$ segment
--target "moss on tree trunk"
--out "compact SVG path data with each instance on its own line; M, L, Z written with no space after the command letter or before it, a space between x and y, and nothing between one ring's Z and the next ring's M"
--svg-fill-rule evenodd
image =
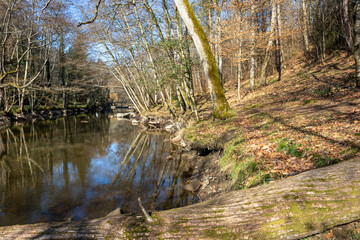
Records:
M207 38L203 29L201 25L197 19L189 3L187 0L175 0L176 6L193 40L203 66L206 77L208 81L209 88L214 108L214 113L215 117L220 118L226 118L231 115L230 108L225 96L217 66Z

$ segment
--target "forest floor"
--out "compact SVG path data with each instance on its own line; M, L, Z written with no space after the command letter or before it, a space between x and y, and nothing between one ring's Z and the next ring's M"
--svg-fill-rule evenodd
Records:
M237 113L232 117L226 120L214 119L211 114L211 102L209 97L203 96L199 97L199 122L191 121L187 115L182 116L186 121L190 121L184 133L184 138L191 148L197 150L198 154L211 156L212 161L207 161L204 157L195 164L196 168L200 168L195 173L207 171L189 181L207 182L208 187L202 193L204 199L230 190L247 188L275 181L313 169L335 164L355 157L360 156L360 90L355 88L354 71L354 59L343 53L339 56L327 58L323 64L318 64L299 62L294 63L292 69L286 71L281 81L277 81L277 76L269 76L267 86L260 87L251 93L248 80L241 84L241 100L238 99L236 86L232 83L226 83L225 88L225 93L231 107ZM341 238L341 234L335 237L341 227L324 235L308 239L360 239L359 223L353 223L354 227L350 227L353 237ZM212 156L212 150L217 157Z
M222 169L229 170L234 180L235 188L244 188L249 187L272 180L276 180L312 169L337 163L360 155L360 91L354 87L354 62L352 58L344 55L327 59L323 65L314 65L302 63L295 64L296 68L288 70L281 81L271 80L267 86L264 86L250 93L247 81L242 85L242 100L237 100L237 91L235 87L225 93L232 108L237 114L228 120L219 120L211 118L211 108L209 99L201 99L199 105L200 122L194 122L185 130L184 137L193 149L219 150L223 148L224 153L220 163ZM248 164L242 164L245 160Z

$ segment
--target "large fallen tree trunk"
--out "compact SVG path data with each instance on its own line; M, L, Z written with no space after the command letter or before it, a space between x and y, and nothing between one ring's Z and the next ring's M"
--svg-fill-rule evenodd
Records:
M146 222L143 218L133 216L121 215L74 223L55 223L0 227L0 236L11 239L20 238L76 238L82 237L89 238L107 238L132 239L136 238L149 239L283 239L297 239L318 233L335 226L360 219L360 159L356 159L321 169L309 171L286 179L250 189L231 192L211 200L186 207L153 213L152 216L155 221L151 223Z

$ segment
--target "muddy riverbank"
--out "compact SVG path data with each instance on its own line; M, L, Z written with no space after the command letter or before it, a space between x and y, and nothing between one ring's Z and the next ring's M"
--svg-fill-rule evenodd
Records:
M232 183L231 176L225 171L221 170L219 161L223 154L223 149L219 147L215 149L211 146L204 145L202 146L197 145L184 139L184 132L187 127L187 123L182 120L175 120L166 117L152 116L139 116L134 114L127 113L123 114L113 115L119 119L124 118L130 119L132 124L139 125L144 129L151 131L164 131L171 134L171 142L179 147L178 151L181 153L183 159L187 162L187 179L183 188L199 197L199 202L204 201L228 191L232 190Z

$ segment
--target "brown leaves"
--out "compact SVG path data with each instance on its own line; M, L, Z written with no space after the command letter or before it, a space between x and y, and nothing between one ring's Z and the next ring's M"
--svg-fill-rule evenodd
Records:
M326 234L326 238L329 239L335 238L334 237L333 230L330 230L329 233Z

